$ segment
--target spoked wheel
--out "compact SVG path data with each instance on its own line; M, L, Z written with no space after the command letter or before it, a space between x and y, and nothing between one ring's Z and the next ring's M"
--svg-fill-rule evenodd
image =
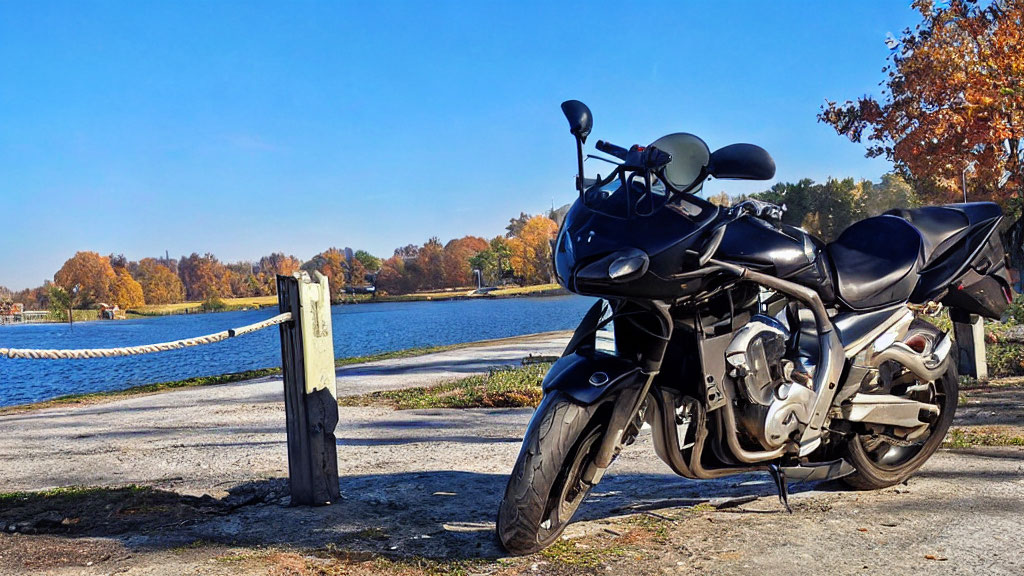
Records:
M528 554L541 550L555 541L565 528L592 487L583 481L582 476L593 459L604 435L606 423L603 418L593 418L595 409L576 405L558 391L544 397L527 430L522 449L515 465L498 512L497 532L504 549L513 554Z
M844 482L856 489L877 489L895 485L908 479L940 446L955 414L958 398L958 384L956 366L952 362L946 373L934 382L922 382L901 366L892 362L889 382L874 393L890 394L932 405L938 408L938 413L928 425L927 429L903 437L890 427L878 428L855 435L847 442L847 453L857 472L843 478ZM942 336L941 331L925 321L915 320L904 341L914 349L930 350ZM954 360L958 354L955 347L948 352Z

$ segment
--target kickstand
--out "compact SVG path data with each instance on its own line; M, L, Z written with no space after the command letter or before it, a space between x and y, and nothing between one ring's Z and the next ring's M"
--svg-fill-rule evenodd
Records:
M792 514L793 512L788 502L788 488L784 470L774 463L769 465L769 471L777 487L780 502L782 503L788 513Z

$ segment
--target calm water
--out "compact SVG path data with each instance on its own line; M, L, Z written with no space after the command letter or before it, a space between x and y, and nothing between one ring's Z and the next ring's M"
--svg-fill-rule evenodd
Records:
M437 302L384 303L332 307L332 317L336 358L349 357L422 346L432 346L574 328L593 300L581 297L563 296L557 297ZM0 358L0 406L31 402L71 393L122 389L135 385L276 366L280 366L280 347L277 327L214 344L136 357L83 360L16 360ZM48 324L0 326L0 348L97 348L155 343L208 334L275 316L276 310L260 310L197 315L184 315L123 321L78 323L73 326Z

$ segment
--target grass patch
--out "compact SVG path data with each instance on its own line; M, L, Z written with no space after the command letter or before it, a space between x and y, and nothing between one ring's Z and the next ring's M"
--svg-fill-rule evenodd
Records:
M431 386L370 393L365 395L339 398L339 406L365 406L383 404L399 410L433 408L468 408L489 407L498 408L538 406L542 395L541 384L550 364L541 363L521 367L498 369L484 375L476 375Z
M627 551L617 543L610 546L598 546L594 544L581 542L571 539L559 539L539 554L553 564L580 569L594 569L600 567L610 559L626 555Z
M491 291L488 295L496 297L513 296L539 295L553 293L566 292L558 283L527 286L518 286L506 288L502 288Z
M0 493L0 504L9 505L15 502L24 501L31 499L46 499L68 501L99 496L111 492L110 488L73 486L56 488L35 492L14 492ZM120 495L147 495L152 492L151 488L132 484L116 489Z
M1013 446L1024 446L1024 436L1006 431L995 427L986 427L968 428L954 427L949 430L943 443L943 447L956 449L983 446L994 446L998 447Z
M146 305L128 311L132 314L138 316L159 316L203 311L204 302L182 302L173 304L153 305ZM223 305L222 310L228 311L249 308L259 308L279 305L277 295L268 296L240 298L230 298L218 299Z

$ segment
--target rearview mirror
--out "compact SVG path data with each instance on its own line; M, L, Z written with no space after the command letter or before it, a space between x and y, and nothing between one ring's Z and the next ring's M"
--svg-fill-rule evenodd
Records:
M716 178L723 179L768 180L774 177L776 169L774 161L766 150L753 144L738 143L726 146L711 154L708 169L708 173Z
M687 133L676 133L663 136L650 145L671 155L671 160L664 169L663 178L673 188L679 191L689 191L702 180L706 175L705 169L709 162L710 151L706 143L697 136Z
M570 126L570 132L584 144L591 131L593 123L591 112L585 104L577 100L569 100L561 103L561 108Z

